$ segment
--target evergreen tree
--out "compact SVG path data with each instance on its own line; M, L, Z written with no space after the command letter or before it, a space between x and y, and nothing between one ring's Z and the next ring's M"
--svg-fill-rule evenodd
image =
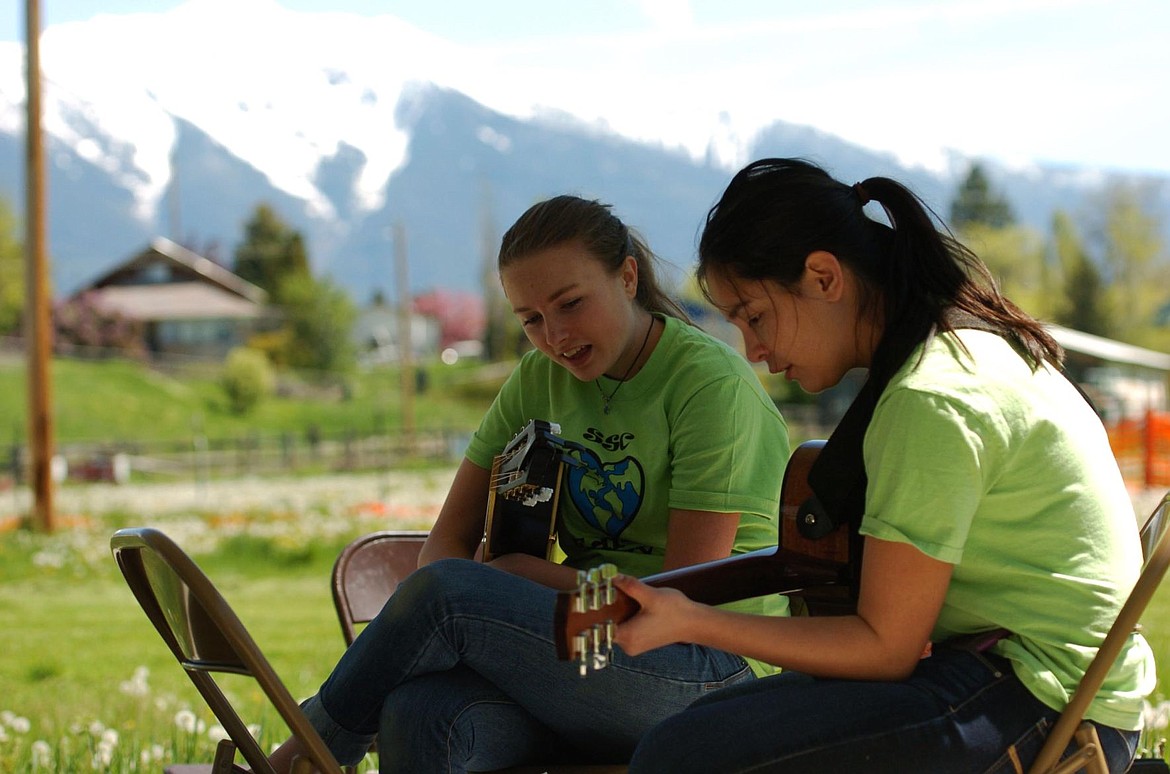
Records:
M249 221L245 225L245 238L234 252L234 270L237 275L267 291L274 303L281 303L280 293L283 282L292 276L310 276L309 263L302 236L283 222L268 204L260 204Z
M1061 297L1053 316L1057 323L1076 330L1111 338L1115 333L1109 309L1108 290L1103 274L1084 247L1068 214L1058 211L1053 218L1053 245L1064 280Z
M980 224L1000 229L1015 223L1015 217L1007 200L992 190L990 182L981 164L975 161L971 166L966 178L960 186L951 206L950 219L951 226L960 231L972 225Z

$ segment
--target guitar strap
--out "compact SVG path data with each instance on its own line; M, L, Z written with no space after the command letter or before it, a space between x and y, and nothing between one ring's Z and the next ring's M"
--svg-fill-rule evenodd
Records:
M864 511L866 490L868 481L863 458L863 440L878 400L888 381L917 346L917 340L895 337L892 341L880 343L874 361L894 364L882 370L884 376L878 377L872 372L824 446L808 473L808 483L815 495L799 507L797 523L803 537L813 539L826 535L839 525L860 519ZM943 313L951 330L966 329L982 330L1006 337L1006 329L967 313L952 308ZM851 537L850 556L860 557L860 537L854 529ZM1093 407L1092 401L1074 380L1064 374L1087 402Z

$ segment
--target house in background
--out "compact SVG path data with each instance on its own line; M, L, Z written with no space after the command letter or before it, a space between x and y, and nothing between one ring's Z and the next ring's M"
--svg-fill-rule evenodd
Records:
M270 326L272 312L266 307L267 293L211 260L195 253L165 238L159 237L140 253L101 276L74 294L73 299L83 297L101 313L120 316L141 326L144 349L152 355L182 355L221 359L231 348L245 343L253 334Z

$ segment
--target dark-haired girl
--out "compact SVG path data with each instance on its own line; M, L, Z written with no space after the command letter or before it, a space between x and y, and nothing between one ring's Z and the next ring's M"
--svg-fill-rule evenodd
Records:
M704 607L678 594L620 577L617 585L641 602L642 611L618 629L617 642L629 655L685 641L741 653L784 668L783 673L709 695L649 732L638 747L630 772L1021 772L1033 759L1130 592L1142 562L1132 506L1097 414L1059 369L1062 351L1044 328L1001 295L978 259L936 226L930 212L907 188L883 176L847 186L800 159L766 159L740 170L709 214L701 239L698 274L709 299L740 329L748 357L816 392L838 383L849 369L868 368L868 381L820 455L840 461L829 477L839 486L816 495L841 518L857 513L864 544L856 614L837 617L764 618ZM1124 771L1135 753L1143 698L1153 687L1154 667L1147 643L1135 632L1087 713L1102 741L1112 771ZM863 209L871 201L882 206L888 223L869 217Z

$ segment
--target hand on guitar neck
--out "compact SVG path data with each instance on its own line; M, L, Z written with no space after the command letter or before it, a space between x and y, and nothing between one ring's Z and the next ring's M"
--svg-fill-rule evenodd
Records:
M675 589L692 602L713 605L775 593L804 595L807 601L817 599L821 612L851 612L856 601L852 596L853 580L859 570L860 555L851 555L849 547L856 523L844 524L814 541L800 537L795 523L812 494L807 483L808 471L824 443L815 441L802 444L794 453L785 470L781 494L779 541L777 546L648 576L641 581L654 588ZM640 605L634 598L614 585L618 572L612 564L579 573L577 589L558 594L553 630L559 659L577 661L582 675L609 664L617 626L639 613ZM637 584L617 581L633 591Z

